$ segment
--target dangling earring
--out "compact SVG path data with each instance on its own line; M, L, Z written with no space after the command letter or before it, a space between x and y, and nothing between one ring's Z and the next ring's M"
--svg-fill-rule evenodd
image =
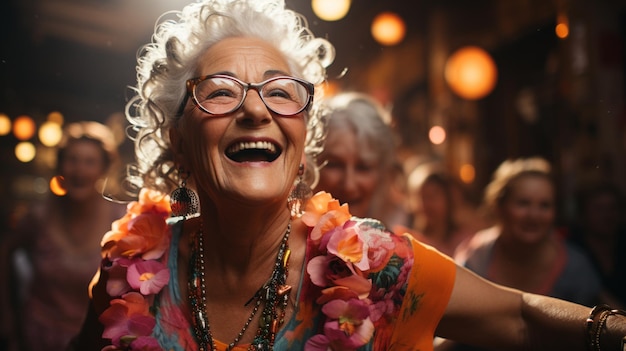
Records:
M304 211L304 205L312 195L312 191L310 187L306 183L303 178L304 172L304 165L300 164L298 172L298 179L296 184L293 189L288 198L288 206L291 212L291 216L297 218L301 217Z
M196 193L192 190L186 187L186 182L191 172L185 172L181 167L178 171L181 179L181 183L179 187L172 192L170 196L170 204L173 216L182 216L187 217L199 213L199 202Z

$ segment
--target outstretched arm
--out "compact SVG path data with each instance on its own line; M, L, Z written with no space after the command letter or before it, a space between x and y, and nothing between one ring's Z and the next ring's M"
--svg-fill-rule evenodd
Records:
M437 335L464 343L488 348L512 350L590 350L589 345L587 319L590 314L590 308L558 299L527 293L493 284L462 267L457 267L456 281L449 304L437 330ZM606 322L600 330L600 348L591 349L606 351L615 350L622 351L621 344L622 337L626 335L626 317L619 315L607 315ZM601 322L603 313L598 313L591 326L592 336Z

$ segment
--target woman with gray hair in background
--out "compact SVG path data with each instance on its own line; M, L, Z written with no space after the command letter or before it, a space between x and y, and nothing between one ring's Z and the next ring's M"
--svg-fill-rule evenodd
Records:
M360 217L367 217L379 219L391 229L395 225L408 225L408 214L404 207L404 185L406 181L402 168L396 156L396 137L390 125L391 117L379 102L367 94L355 92L343 92L325 99L323 103L327 110L327 133L323 151L318 158L320 166L319 183L315 189L327 191L337 197L340 202L349 204L352 215Z

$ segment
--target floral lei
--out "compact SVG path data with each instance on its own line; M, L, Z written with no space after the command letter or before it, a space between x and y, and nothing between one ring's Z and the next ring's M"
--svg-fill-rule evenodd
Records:
M352 217L346 204L342 205L328 193L320 192L308 201L301 221L309 227L309 241L312 245L312 259L308 262L306 270L311 281L320 291L317 301L325 318L323 333L315 335L306 342L306 351L337 350L354 350L368 343L373 338L376 323L384 323L384 316L392 314L397 308L387 301L401 299L403 291L400 285L381 293L373 289L372 278L385 268L393 253L394 243L379 222L372 220L358 220ZM130 203L126 215L113 223L111 230L106 233L102 241L104 262L103 269L108 275L106 290L109 295L115 297L108 308L99 316L99 320L104 326L103 338L110 339L112 343L101 351L128 350L156 351L162 350L157 340L152 334L156 321L153 305L156 295L168 284L171 273L162 261L170 242L169 227L165 220L170 216L169 196L144 188L140 193L138 200Z

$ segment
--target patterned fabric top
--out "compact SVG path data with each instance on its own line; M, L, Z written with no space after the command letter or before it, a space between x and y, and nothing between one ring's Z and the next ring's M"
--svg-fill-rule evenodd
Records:
M309 228L304 269L297 291L295 312L278 333L273 350L431 350L435 329L446 307L453 287L456 267L452 261L432 248L416 241L409 235L396 235L386 230L378 220L351 217L346 205L342 206L326 193L318 193L309 202L302 220ZM111 308L103 313L100 319L105 326L104 338L111 338L114 345L106 350L151 350L196 351L197 347L188 311L180 292L177 274L169 274L166 286L151 298L150 313L144 315L155 320L150 331L139 335L129 328L120 332L112 326L120 324L104 317ZM177 272L178 243L182 234L182 220L170 220L167 232L168 248L158 260L170 272ZM225 350L226 345L216 340L217 350ZM234 350L245 350L248 345L240 345Z

